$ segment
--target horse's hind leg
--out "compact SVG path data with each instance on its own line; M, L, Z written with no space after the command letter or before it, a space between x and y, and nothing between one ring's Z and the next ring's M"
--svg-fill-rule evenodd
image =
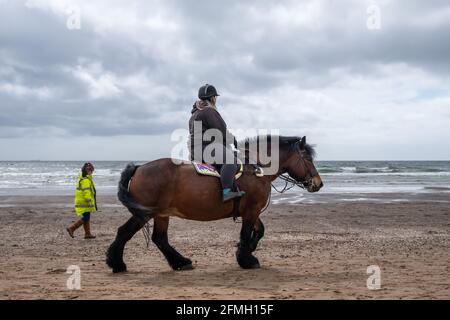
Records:
M188 270L193 269L192 262L190 259L184 257L179 253L169 244L168 240L168 236L167 232L169 223L169 217L155 217L153 229L152 240L163 254L174 271L175 270Z
M134 217L131 217L125 224L118 228L118 231L115 239L108 249L106 256L106 262L109 267L112 268L114 273L122 272L126 271L126 265L123 260L123 253L125 245L140 229L144 226L145 222Z

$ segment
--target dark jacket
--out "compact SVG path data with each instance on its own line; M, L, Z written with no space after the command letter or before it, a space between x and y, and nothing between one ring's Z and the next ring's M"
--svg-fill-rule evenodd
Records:
M220 114L215 108L204 106L200 110L199 103L201 107L201 101L197 101L193 106L191 113L191 117L189 121L190 141L190 156L191 160L202 161L202 159L194 159L194 147L201 144L201 148L202 152L210 143L219 143L227 147L226 142L232 142L237 148L237 142L234 136L227 130L227 126L225 122ZM203 135L207 129L216 129L221 132L223 137L222 141L203 141ZM199 121L202 125L202 130L201 135L194 136L194 121Z

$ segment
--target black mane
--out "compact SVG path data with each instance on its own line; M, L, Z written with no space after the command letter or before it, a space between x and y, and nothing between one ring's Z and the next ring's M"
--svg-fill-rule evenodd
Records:
M245 150L248 144L256 143L259 145L260 140L266 141L269 145L273 139L279 139L279 145L280 149L285 151L290 152L294 151L297 145L297 142L301 141L302 138L297 136L288 136L266 135L260 135L255 137L245 139L238 142L238 148ZM306 143L305 148L305 152L314 160L316 153L314 146Z

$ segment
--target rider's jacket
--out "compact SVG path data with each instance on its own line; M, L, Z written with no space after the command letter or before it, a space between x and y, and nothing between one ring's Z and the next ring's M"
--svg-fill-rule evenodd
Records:
M234 144L237 148L237 143L235 138L227 129L227 125L218 111L214 108L209 106L203 101L197 101L193 106L191 113L191 117L189 121L190 141L190 150L191 160L202 162L202 159L194 159L195 156L194 151L195 146L201 146L202 152L210 143L219 143L225 146L229 143ZM209 129L216 129L220 131L222 139L217 139L213 134L212 142L204 138L204 132ZM199 125L201 122L201 132L195 132L194 127L194 121L197 129L200 127Z

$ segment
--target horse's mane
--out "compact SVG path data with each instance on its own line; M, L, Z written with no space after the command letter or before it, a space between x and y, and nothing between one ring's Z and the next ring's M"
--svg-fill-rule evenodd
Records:
M279 149L288 152L292 152L296 147L296 143L300 141L303 138L296 136L285 136L271 135L260 135L242 140L238 141L238 148L245 151L248 147L248 145L256 143L259 146L260 141L267 141L268 147L273 140L278 139L279 143ZM307 143L305 145L305 152L314 160L316 153L314 146Z

